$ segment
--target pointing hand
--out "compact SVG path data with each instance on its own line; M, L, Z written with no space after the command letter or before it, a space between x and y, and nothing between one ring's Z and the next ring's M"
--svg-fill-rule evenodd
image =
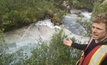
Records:
M68 46L71 46L72 44L72 40L68 39L69 40L64 40L63 43Z

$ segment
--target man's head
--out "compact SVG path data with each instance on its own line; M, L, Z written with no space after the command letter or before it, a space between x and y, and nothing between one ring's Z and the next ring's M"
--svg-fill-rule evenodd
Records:
M105 39L106 37L107 39L107 13L103 13L101 14L100 14L93 19L92 30L92 35L93 39L94 39L98 42L99 42Z
M103 13L98 15L93 19L93 23L104 23L106 26L106 30L107 28L107 12L105 13Z

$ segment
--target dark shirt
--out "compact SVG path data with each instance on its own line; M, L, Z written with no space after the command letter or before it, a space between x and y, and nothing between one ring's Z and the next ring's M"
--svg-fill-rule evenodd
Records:
M92 40L89 46L87 49L86 48L88 44L78 44L78 43L73 43L71 47L73 47L79 49L79 50L85 50L84 52L84 55L86 58L87 54L92 51L92 50L95 46L97 46L97 45L107 45L107 39L105 39L104 41L98 43L95 42L95 40ZM106 58L102 61L101 65L106 65L107 64L107 55ZM86 50L85 49L86 49Z

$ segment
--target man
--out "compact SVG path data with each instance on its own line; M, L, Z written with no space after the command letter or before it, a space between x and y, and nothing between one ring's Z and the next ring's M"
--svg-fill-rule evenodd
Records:
M69 46L82 50L84 50L84 52L81 58L80 58L78 63L76 64L79 65L107 65L107 13L104 13L100 14L93 19L92 26L92 35L91 39L88 44L80 44L72 42L72 40L68 39L70 40L64 40L64 44L68 46Z

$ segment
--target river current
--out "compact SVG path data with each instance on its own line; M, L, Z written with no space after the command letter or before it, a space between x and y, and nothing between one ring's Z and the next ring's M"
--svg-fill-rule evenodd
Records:
M66 15L62 20L63 24L60 26L56 26L58 25L54 26L53 22L52 24L50 19L47 19L43 20L36 22L38 23L34 23L28 26L15 30L5 33L5 40L9 47L8 51L6 52L11 53L16 52L18 50L23 49L25 53L26 52L29 56L30 54L31 56L30 49L37 46L38 42L38 40L42 39L43 41L48 42L51 38L54 33L56 28L59 29L61 29L63 27L65 34L69 36L70 37L74 37L79 40L83 43L86 43L88 41L89 37L84 37L81 35L85 32L86 32L84 28L78 23L76 21L77 17L78 19L79 17L78 15L74 13L76 11L71 10L71 13ZM82 12L80 10L80 12L84 17L86 19L90 19L91 13L87 12L88 11Z

